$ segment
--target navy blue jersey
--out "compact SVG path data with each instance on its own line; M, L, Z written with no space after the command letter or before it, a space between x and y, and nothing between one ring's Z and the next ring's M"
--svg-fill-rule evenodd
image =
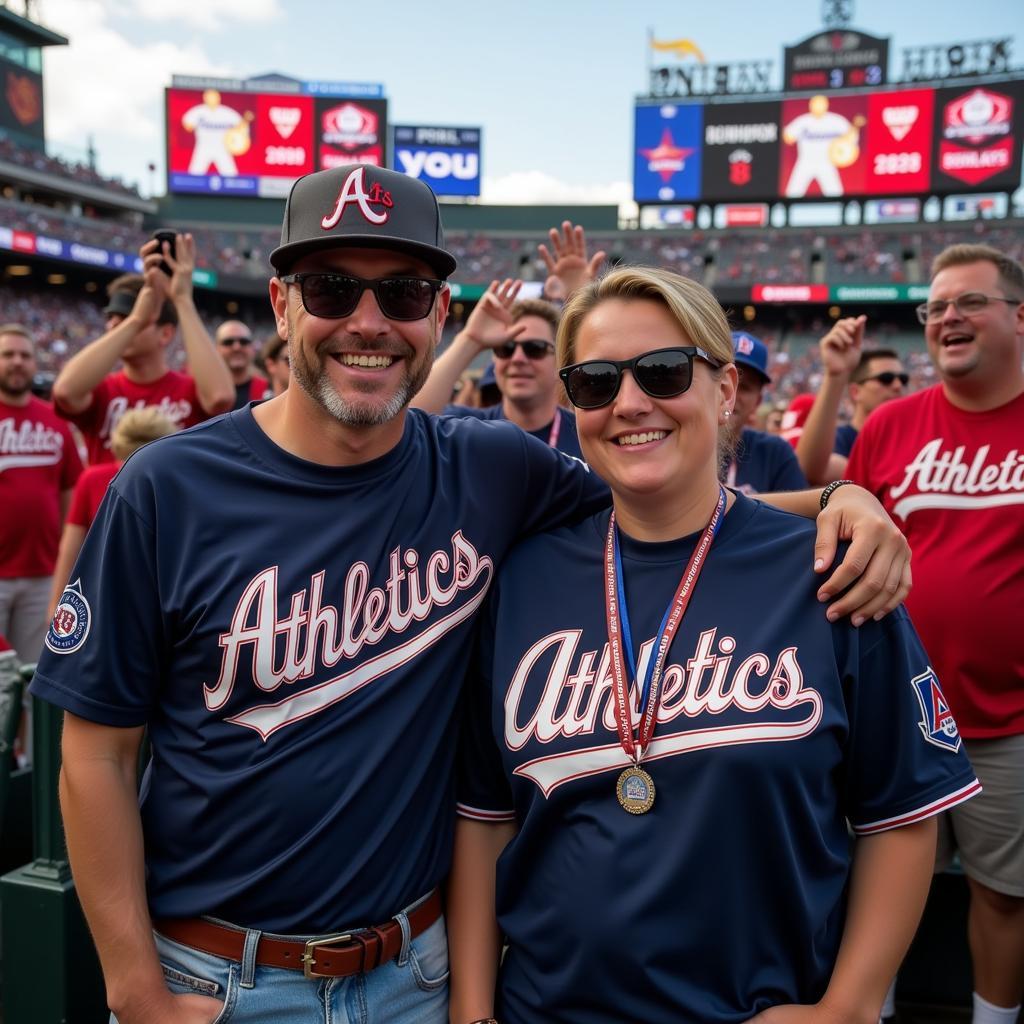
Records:
M834 453L844 456L848 458L858 434L858 430L850 424L843 424L837 428L835 436L833 449Z
M558 405L556 412L559 422L555 447L566 454L582 460L584 458L578 440L575 415L567 409ZM477 408L451 404L445 407L442 415L479 419L491 421L506 419L501 402L496 405L484 408ZM553 422L537 430L528 433L547 444L552 436Z
M505 424L470 423L409 412L402 441L385 456L357 467L328 467L295 458L273 444L245 409L147 446L126 463L106 498L66 590L32 686L34 694L98 724L126 727L148 724L154 750L141 797L150 910L157 917L209 915L276 933L325 933L349 923L382 921L437 885L448 871L454 808L455 710L470 656L472 624L500 560L518 536L587 514L607 502L607 490L581 465Z
M788 442L777 436L749 428L743 428L734 459L729 467L726 483L747 494L802 490L808 486L793 449Z
M847 620L831 625L815 595L820 582L810 570L815 533L812 523L738 496L713 545L668 658L658 722L644 765L657 786L653 808L645 815L626 814L616 799L616 779L629 762L617 738L605 616L603 561L608 512L519 545L505 561L481 622L478 678L471 681L459 784L459 812L475 820L514 820L520 829L498 861L497 911L507 942L496 1016L504 1023L669 1024L746 1021L772 1004L816 1002L827 988L842 933L851 850L847 821L862 835L918 821L973 794L979 788L922 647L903 609L855 631ZM696 536L657 545L621 538L626 600L642 676L658 627L696 542Z

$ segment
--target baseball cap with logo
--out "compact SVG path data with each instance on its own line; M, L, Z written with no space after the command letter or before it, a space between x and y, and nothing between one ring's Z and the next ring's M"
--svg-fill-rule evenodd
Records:
M768 355L768 349L764 342L745 331L733 331L732 335L735 363L751 369L760 375L765 383L771 383L771 378L767 371Z
M285 273L299 259L310 253L344 247L380 248L408 253L422 259L442 278L448 278L456 267L456 260L446 249L438 204L434 192L424 183L397 171L364 164L353 164L312 173L299 178L292 187L286 203L280 245L270 253L270 260L277 273Z

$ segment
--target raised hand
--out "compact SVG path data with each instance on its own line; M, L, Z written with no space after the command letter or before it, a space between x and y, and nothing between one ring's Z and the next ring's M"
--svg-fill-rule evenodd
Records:
M561 224L561 235L556 227L549 230L551 249L542 243L537 248L545 263L550 276L544 292L554 296L561 292L566 299L575 291L595 278L606 256L605 251L599 251L589 258L584 228L567 220ZM554 277L560 282L561 288L550 281Z
M521 335L526 329L526 325L513 326L510 310L516 299L522 286L521 280L506 279L500 283L496 280L492 282L471 313L463 330L480 348L491 348Z
M840 376L849 378L858 365L863 348L866 320L866 316L840 318L818 344L825 372L831 376Z

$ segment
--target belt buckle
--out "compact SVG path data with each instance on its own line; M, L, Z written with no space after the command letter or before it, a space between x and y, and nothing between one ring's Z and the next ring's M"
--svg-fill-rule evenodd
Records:
M319 948L352 941L351 933L316 939L311 939L305 943L305 949L301 958L304 976L308 979L330 977L312 970L316 963L314 953Z

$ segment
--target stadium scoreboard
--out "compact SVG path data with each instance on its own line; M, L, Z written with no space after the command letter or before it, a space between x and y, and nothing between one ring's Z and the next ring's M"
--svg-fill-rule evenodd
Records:
M301 82L289 79L229 80L175 77L166 92L167 170L169 192L282 198L297 177L313 171L356 162L385 166L387 158L387 103L381 85L361 83Z
M1014 190L1020 185L1022 137L1024 130L1024 80L934 88L891 87L853 92L828 91L778 99L712 103L671 100L638 100L635 117L634 196L639 204L690 201L764 201L945 194L978 190Z

